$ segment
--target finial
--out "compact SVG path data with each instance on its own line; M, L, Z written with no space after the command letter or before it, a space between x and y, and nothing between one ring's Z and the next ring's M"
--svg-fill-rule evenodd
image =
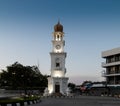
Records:
M58 19L58 24L60 24L60 19Z

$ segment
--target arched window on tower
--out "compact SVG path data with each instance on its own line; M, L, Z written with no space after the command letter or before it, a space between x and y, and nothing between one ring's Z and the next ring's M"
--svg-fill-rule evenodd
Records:
M56 63L56 66L57 68L60 67L60 63Z
M57 36L56 34L56 41L61 41L62 40L62 36L58 34Z
M56 35L56 40L59 41L59 37L60 39L59 35Z
M59 35L57 35L57 39L59 39Z

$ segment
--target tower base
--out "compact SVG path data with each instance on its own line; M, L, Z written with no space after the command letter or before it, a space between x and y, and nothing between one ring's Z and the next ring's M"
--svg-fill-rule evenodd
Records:
M48 77L48 89L49 95L66 95L67 94L68 82L68 78L66 77Z

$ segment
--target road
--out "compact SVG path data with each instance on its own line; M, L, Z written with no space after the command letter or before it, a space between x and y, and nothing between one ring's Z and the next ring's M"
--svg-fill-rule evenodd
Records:
M47 98L43 98L41 103L40 101L40 103L31 105L32 106L120 106L120 98L106 97L89 96L78 96L80 97L70 98L49 98L51 97Z

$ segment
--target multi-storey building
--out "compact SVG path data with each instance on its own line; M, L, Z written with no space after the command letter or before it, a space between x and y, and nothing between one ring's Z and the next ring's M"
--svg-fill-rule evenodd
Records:
M110 50L104 51L102 53L102 58L105 58L106 61L102 63L102 67L105 68L105 69L102 74L102 76L106 78L107 85L110 86L108 85L112 86L111 85L117 86L115 85L120 85L120 48L115 48Z

